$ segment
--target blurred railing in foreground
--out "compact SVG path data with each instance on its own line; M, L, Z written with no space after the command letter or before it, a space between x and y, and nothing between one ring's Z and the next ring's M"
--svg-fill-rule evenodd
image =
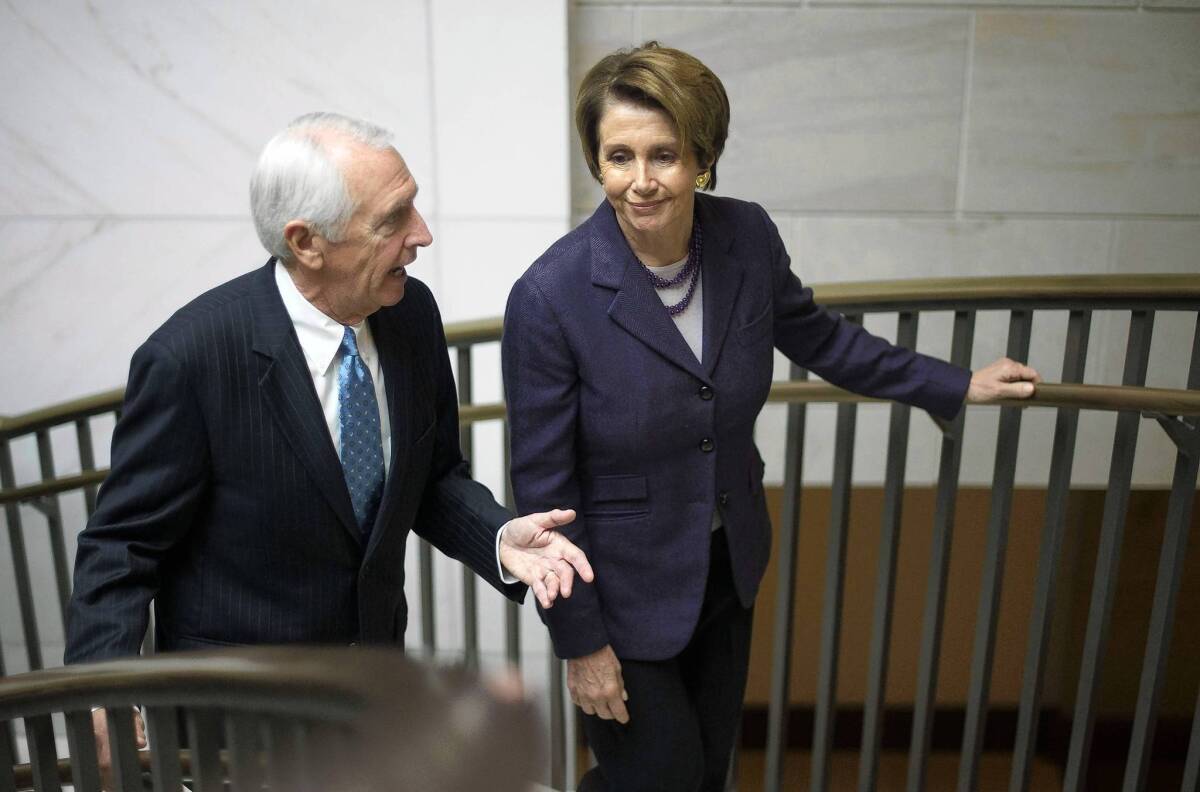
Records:
M1067 504L1080 410L1117 411L1099 543L1064 772L1064 790L1087 790L1100 673L1110 630L1136 448L1142 419L1152 419L1178 448L1123 786L1128 790L1145 789L1187 545L1200 456L1200 326L1200 276L1146 276L1130 277L1067 277L936 280L836 285L816 289L818 301L856 322L894 315L896 343L915 348L920 317L931 314L952 315L951 361L970 366L978 312L999 311L1008 313L1007 355L1028 360L1036 314L1065 314L1061 383L1045 383L1031 400L1006 404L999 410L987 535L959 765L958 790L976 788L994 657L1022 415L1025 409L1051 408L1057 410L1024 668L1010 790L1028 790L1036 746ZM865 399L820 382L807 382L807 372L792 365L790 381L775 383L770 400L788 403L782 517L776 528L777 588L772 646L765 788L776 791L782 784L787 722L806 411L810 403L837 403L830 515L811 758L811 789L826 790L830 780L857 411ZM33 591L19 504L31 505L42 515L53 561L53 591L60 619L69 595L70 578L59 496L82 490L89 515L105 470L95 469L91 418L120 411L120 390L0 422L0 502L4 505L29 668L43 667ZM964 411L952 422L942 422L932 546L927 575L908 765L908 791L925 789L964 435ZM859 789L874 790L878 776L911 407L891 406L882 519L860 751ZM503 404L472 404L473 347L499 339L499 319L448 326L447 335L457 366L464 454L471 459L475 423L504 420ZM1171 342L1190 345L1187 391L1145 388L1156 314L1183 313L1193 331ZM1129 328L1120 386L1082 385L1095 314L1127 318ZM572 787L562 663L550 662L550 785L559 790ZM435 649L434 606L441 589L454 583L434 580L431 550L421 543L418 581L423 647ZM475 577L462 571L464 660L478 666L480 651ZM79 472L59 477L51 451L50 431L73 426L78 441ZM42 481L15 485L11 441L35 436ZM1200 695L1183 772L1183 791L1196 790L1200 774ZM520 662L519 609L510 603L505 616L506 657Z
M261 647L130 659L26 673L0 679L0 725L8 737L0 740L0 791L57 790L70 783L77 792L98 792L101 785L90 707L104 704L112 756L113 788L125 792L142 792L148 779L159 792L179 792L183 783L196 792L274 789L302 792L342 789L366 792L457 792L470 789L527 792L539 753L537 719L529 705L505 702L485 692L470 673L426 666L393 649ZM10 722L22 719L31 761L12 772L13 760ZM143 706L149 746L141 751L136 746L132 706ZM57 718L65 728L68 751L61 759L54 735Z

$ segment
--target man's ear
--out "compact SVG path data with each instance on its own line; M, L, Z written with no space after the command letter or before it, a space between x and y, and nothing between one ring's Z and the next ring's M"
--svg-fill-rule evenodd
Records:
M292 260L299 265L307 270L319 270L323 265L324 240L315 233L306 221L300 220L292 220L286 224L283 233L284 239L291 253Z

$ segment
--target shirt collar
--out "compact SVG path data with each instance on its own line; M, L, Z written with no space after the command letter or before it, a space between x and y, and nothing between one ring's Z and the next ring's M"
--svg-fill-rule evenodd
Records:
M291 320L311 374L315 377L326 376L337 358L344 334L344 326L322 312L309 302L299 291L289 273L281 262L276 261L274 272L276 283L286 310ZM352 328L360 338L366 324L366 320Z

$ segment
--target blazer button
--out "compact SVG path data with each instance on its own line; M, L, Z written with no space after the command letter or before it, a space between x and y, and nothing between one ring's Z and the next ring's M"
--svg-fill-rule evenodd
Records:
M706 453L714 451L715 446L714 442L709 438L704 438L700 443L700 450Z
M726 506L729 501L729 496L727 491L723 491L719 493L718 501L721 506Z
M698 390L698 394L701 399L707 401L712 400L714 396L714 392L712 388L706 385L702 385Z

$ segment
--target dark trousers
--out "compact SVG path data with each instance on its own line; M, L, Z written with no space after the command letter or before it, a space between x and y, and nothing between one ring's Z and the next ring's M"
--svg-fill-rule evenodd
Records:
M582 715L585 734L599 764L583 777L578 792L719 792L723 790L744 695L748 666L753 609L742 608L735 591L724 529L713 533L709 574L699 622L687 646L676 657L662 661L642 661L620 658L630 720L626 725L594 716Z

